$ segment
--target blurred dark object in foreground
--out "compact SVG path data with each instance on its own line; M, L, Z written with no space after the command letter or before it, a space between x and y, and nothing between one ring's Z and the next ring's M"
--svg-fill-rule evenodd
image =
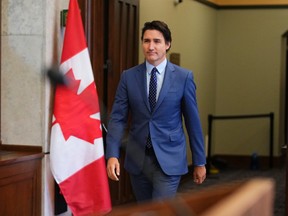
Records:
M269 178L254 178L246 181L228 183L221 185L214 186L200 190L191 192L188 191L178 196L174 199L163 201L157 201L131 205L116 207L107 215L112 216L130 216L134 215L157 216L167 215L168 216L185 216L189 215L194 216L247 216L255 215L268 216L273 216L273 206L275 186L274 180Z

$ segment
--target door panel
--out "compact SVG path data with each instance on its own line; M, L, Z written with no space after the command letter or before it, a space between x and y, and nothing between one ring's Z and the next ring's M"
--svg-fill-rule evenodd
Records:
M108 38L109 38L108 45L108 59L109 65L107 73L107 105L108 115L111 111L115 95L115 94L122 71L138 64L138 60L139 26L139 0L111 0L109 3L109 13ZM134 199L128 174L124 171L123 164L123 160L125 156L125 153L123 149L120 160L121 170L120 182L109 181L110 185L112 200L114 205L130 202ZM126 146L124 142L122 146Z
M111 62L111 67L108 72L108 111L110 113L113 102L116 90L120 77L122 71L136 65L138 62L139 24L139 0L111 0L109 7L109 33L108 54L108 58Z
M104 48L105 50L104 37L105 33L104 31L104 27L105 9L104 0L78 0L82 18L87 44L89 51L91 63L93 70L94 77L97 89L99 99L101 114L101 118L105 113L106 109L105 100L105 81L103 68L104 62L104 53L105 55ZM105 117L102 118L105 119Z

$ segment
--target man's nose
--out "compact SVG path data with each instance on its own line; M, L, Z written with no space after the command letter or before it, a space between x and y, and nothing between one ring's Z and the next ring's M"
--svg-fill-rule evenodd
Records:
M154 43L152 42L150 43L149 44L149 50L153 50L154 48Z

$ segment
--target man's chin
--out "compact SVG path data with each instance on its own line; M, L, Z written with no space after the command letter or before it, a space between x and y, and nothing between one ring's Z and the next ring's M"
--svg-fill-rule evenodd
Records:
M149 57L145 59L147 60L147 61L152 64L158 60L158 59L153 57Z

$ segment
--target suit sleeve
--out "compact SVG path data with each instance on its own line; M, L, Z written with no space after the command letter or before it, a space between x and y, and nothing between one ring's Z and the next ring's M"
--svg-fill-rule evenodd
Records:
M204 142L201 124L197 105L196 92L196 86L193 80L193 77L192 72L189 72L187 76L185 84L184 95L182 103L182 108L185 121L185 125L189 136L189 140L190 148L192 152L192 156L193 164L194 166L207 164L206 163L206 159Z
M106 158L114 157L118 158L120 157L120 153L121 141L127 124L129 105L127 90L126 80L125 75L125 71L124 71L121 76L120 82L119 82L116 93L115 98L110 116L110 119L108 125L108 130L106 138Z

